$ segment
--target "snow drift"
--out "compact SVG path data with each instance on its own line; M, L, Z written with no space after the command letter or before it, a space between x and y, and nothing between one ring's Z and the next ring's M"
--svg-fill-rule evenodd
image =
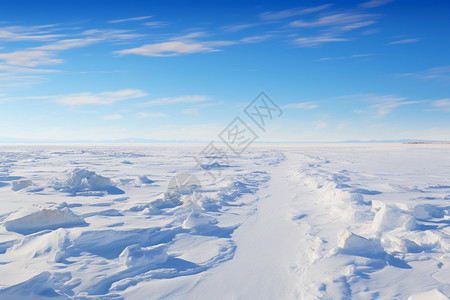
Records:
M84 219L76 215L69 208L66 207L62 208L46 208L40 209L36 208L24 210L21 210L12 214L5 220L4 225L7 230L19 233L26 235L47 229L53 229L77 226L82 226L87 224Z
M92 195L96 196L103 195L105 192L109 194L124 194L124 191L116 187L113 183L110 178L105 177L98 175L94 172L81 168L77 168L67 173L66 179L62 180L55 179L49 184L56 190L57 190L75 195L81 195L88 196Z

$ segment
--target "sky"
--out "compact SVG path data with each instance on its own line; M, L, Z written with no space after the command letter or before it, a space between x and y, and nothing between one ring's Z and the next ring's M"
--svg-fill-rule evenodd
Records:
M1 0L0 5L0 138L44 140L111 140L133 138L169 141L196 140L201 141L218 140L221 133L237 117L250 127L261 141L284 142L330 142L354 140L394 140L403 139L450 140L450 1L381 0L361 1L206 1L20 1ZM263 91L281 111L259 128L244 110Z

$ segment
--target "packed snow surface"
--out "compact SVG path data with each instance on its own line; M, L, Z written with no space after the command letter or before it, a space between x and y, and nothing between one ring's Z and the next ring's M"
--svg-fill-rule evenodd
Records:
M229 154L230 166L212 161L199 169L194 158L203 150L204 145L2 145L0 149L0 299L428 299L449 299L450 286L450 145L363 144L359 145L253 145L240 156ZM189 188L173 186L178 174L194 176ZM193 185L196 193L189 194Z

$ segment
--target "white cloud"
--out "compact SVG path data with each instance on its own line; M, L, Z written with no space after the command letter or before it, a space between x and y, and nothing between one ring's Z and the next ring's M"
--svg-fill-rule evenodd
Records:
M350 59L361 58L365 58L370 57L376 55L374 54L354 54L349 56L333 57L326 57L318 59L318 61L324 61L337 60Z
M434 101L433 106L439 108L441 110L448 112L450 112L450 98L445 98L447 99L443 99Z
M390 42L389 44L388 42L389 45L404 44L419 42L420 40L421 39L414 38L412 39L404 39Z
M47 41L56 39L65 36L61 34L54 34L49 30L44 30L47 28L51 28L56 25L43 25L41 26L16 26L0 27L0 40L15 41Z
M318 130L326 128L328 124L326 122L322 121L316 121L318 122L313 122L314 126L315 129Z
M199 115L199 113L198 109L192 108L187 108L189 109L185 109L181 112L184 114L193 115Z
M33 67L40 65L46 65L59 64L65 61L62 59L54 58L58 51L67 50L78 47L84 47L96 43L104 41L117 41L137 38L144 35L134 33L128 30L101 29L103 30L95 29L83 31L80 35L84 35L88 37L73 39L64 39L41 46L29 48L25 50L6 53L0 53L0 60L3 60L6 64L14 66Z
M243 43L257 43L265 41L273 37L273 35L271 34L265 34L267 35L251 36L247 37L240 40Z
M334 42L339 42L350 41L350 39L346 38L338 37L331 35L324 35L320 36L313 36L297 38L292 41L298 46L301 47L311 47L318 46L325 43Z
M393 2L393 0L371 0L360 4L361 7L368 8L372 8L377 7L388 4L389 3Z
M126 89L113 92L105 92L96 94L90 93L80 93L61 96L55 97L57 102L67 105L74 105L97 104L111 104L115 102L125 100L139 98L149 95L145 92L140 90L134 89Z
M357 29L363 27L369 26L376 23L375 21L371 20L367 21L357 22L350 24L339 27L338 28L339 30L348 31L355 29Z
M299 103L294 103L283 105L282 108L287 109L291 108L296 109L313 109L318 107L318 105L313 102L301 102Z
M108 21L108 23L119 23L131 21L139 21L148 19L152 17L153 16L140 16L142 17L137 17L121 19Z
M168 23L160 21L154 21L150 22L146 22L142 25L144 25L149 27L158 28L164 27L168 25Z
M137 116L139 119L148 118L160 118L167 117L168 115L164 113L160 112L152 113L142 112L138 112Z
M170 97L166 97L153 100L152 100L142 104L143 105L147 106L164 105L172 104L187 103L196 103L200 102L209 101L211 98L207 96L201 95L195 95L191 96Z
M431 68L427 70L413 73L404 73L399 75L399 76L416 78L428 80L433 79L450 80L450 66L442 66L444 67L439 67Z
M40 65L45 65L58 64L64 61L61 59L57 59L53 58L54 54L46 51L15 51L17 52L5 53L0 53L0 60L3 60L6 64L15 66L19 66L32 67Z
M88 36L91 38L97 39L100 41L118 41L134 39L139 38L145 36L144 34L139 34L131 30L109 29L91 29L85 31L80 34L83 35Z
M65 39L49 44L37 47L36 47L30 49L37 50L60 51L78 47L82 47L90 45L98 42L102 40L98 38L82 38L80 39Z
M307 8L299 8L289 9L281 11L275 12L267 12L260 14L260 18L264 20L277 20L291 17L299 15L317 12L325 10L332 6L330 5L332 4L324 4L326 5L321 5L313 7Z
M251 23L247 24L231 25L221 27L222 30L226 32L235 32L243 30L257 26L261 25L263 23Z
M105 120L118 120L123 118L123 116L119 114L115 113L117 114L107 115L103 116L102 119Z
M380 116L384 116L390 113L396 108L405 105L420 103L422 101L403 101L407 99L403 97L398 97L389 95L385 96L375 96L373 95L368 97L368 100L372 102L379 102L375 104L370 107L373 108L377 110L377 114Z
M6 95L0 95L0 103L5 102L15 101L32 100L46 100L50 97L46 96L36 96L18 97L2 97Z
M300 20L294 21L290 23L290 26L297 27L316 27L325 26L338 25L359 22L363 21L374 16L370 14L364 14L342 13L338 13L320 17L315 21L307 22Z
M171 42L166 42L151 44L144 45L136 48L127 49L114 52L121 55L132 54L147 56L153 56L157 57L166 56L176 56L185 54L200 53L218 51L218 50L211 47L206 46L205 43L197 42L169 41Z

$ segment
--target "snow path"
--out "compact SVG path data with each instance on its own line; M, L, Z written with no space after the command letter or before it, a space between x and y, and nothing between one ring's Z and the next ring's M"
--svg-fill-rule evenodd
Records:
M293 161L288 158L270 172L271 179L268 187L262 189L258 194L260 198L256 213L251 217L237 230L233 236L237 246L235 257L231 260L211 270L203 278L189 293L189 299L290 299L299 298L296 289L298 282L295 270L297 257L305 237L304 233L292 219L292 203L296 196L291 190L299 188L287 180L288 171ZM307 193L302 194L307 197Z

